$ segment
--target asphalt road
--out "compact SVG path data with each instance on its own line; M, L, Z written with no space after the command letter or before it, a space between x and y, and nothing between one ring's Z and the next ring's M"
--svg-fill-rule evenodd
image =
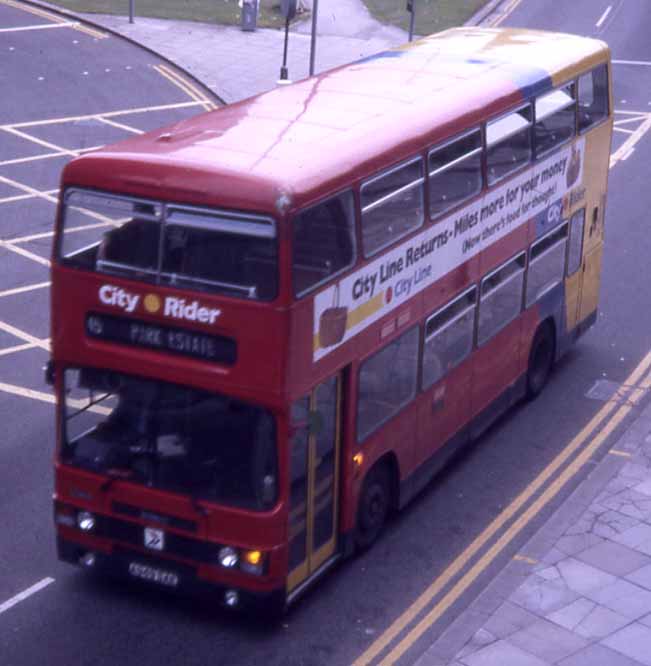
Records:
M612 168L606 224L607 237L599 321L555 370L548 389L537 401L516 408L438 478L418 500L392 522L380 542L365 555L344 563L293 609L281 626L267 626L225 614L210 605L175 599L139 587L100 582L56 561L51 513L53 416L40 370L48 355L48 261L59 171L65 162L78 152L192 114L203 108L203 90L195 97L154 56L116 38L94 35L75 25L0 32L3 89L11 91L0 106L0 414L3 434L0 450L0 659L6 666L41 664L142 665L168 663L199 664L340 665L353 663L432 582L571 439L603 404L587 395L597 382L621 383L649 348L651 324L648 265L651 248L647 222L651 191L645 183L651 149L648 136L631 134L651 118L651 66L636 64L615 64L617 126L614 149L620 158ZM560 5L552 0L521 0L503 24L568 31L607 39L617 61L649 62L649 18L644 0L578 0ZM400 664L412 663L432 639L512 556L554 508L553 504L526 529L465 594L403 657ZM25 12L0 0L0 26L20 28L54 23L52 18ZM9 608L2 603L40 581L44 588ZM612 9L598 26L608 6Z

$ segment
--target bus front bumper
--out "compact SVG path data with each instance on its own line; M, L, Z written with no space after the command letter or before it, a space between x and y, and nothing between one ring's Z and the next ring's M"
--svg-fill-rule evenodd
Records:
M59 534L57 538L57 551L59 559L97 573L125 580L131 580L174 593L214 601L231 610L258 611L268 614L279 615L285 609L286 595L285 587L263 591L246 589L200 578L193 567L176 562L160 559L138 552L132 552L126 549L116 548L110 553L93 550L65 538Z

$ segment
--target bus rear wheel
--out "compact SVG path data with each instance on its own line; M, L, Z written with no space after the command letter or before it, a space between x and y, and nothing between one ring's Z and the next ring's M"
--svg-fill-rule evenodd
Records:
M385 464L379 464L372 468L365 479L359 501L355 537L355 544L359 550L366 550L377 540L386 522L389 512L391 501L390 478L389 470Z
M527 398L531 400L535 398L541 393L549 378L554 360L554 348L555 344L553 327L548 323L541 325L537 330L532 343L529 358L526 385Z

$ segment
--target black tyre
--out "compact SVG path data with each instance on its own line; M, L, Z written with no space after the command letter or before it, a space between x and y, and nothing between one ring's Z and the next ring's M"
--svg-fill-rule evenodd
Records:
M534 337L531 347L528 366L526 392L528 399L533 399L541 393L549 378L553 364L555 349L555 338L552 326L546 323L541 326L537 331Z
M365 479L359 501L357 516L357 521L355 537L355 543L358 549L364 550L370 547L378 538L386 522L390 510L391 500L390 474L387 466L382 463L372 468Z

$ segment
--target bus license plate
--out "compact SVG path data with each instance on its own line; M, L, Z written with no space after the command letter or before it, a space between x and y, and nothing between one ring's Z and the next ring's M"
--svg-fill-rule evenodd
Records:
M136 562L131 562L128 567L128 573L133 577L164 586L172 588L176 588L179 583L179 578L176 573Z

